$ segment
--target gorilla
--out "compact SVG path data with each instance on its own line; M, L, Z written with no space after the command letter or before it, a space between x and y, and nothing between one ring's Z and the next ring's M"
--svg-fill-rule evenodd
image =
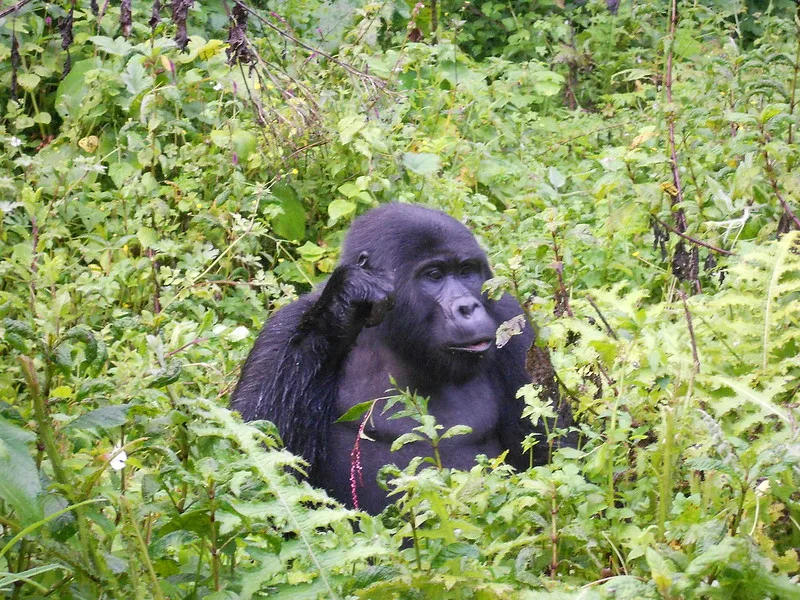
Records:
M494 343L498 326L524 311L509 294L493 302L482 293L482 285L492 275L486 256L467 227L444 213L421 206L395 203L375 208L355 220L345 238L339 264L323 286L275 312L261 331L245 364L231 402L246 420L265 419L275 423L287 448L309 462L309 481L351 508L351 453L359 434L359 422L336 422L337 418L358 403L385 397L389 389L409 390L429 399L428 410L445 430L456 425L468 425L472 432L442 441L439 450L444 467L470 469L478 453L494 457L508 450L506 461L520 470L529 467L532 458L522 453L521 440L534 430L528 419L521 419L523 403L515 397L519 388L532 381L526 370L526 355L535 337L530 325L500 348ZM376 483L377 470L391 462L404 468L414 456L431 455L430 446L421 441L406 445L396 452L389 452L394 440L418 424L410 419L381 414L380 403L366 424L361 445L362 486L357 493L358 506L375 515L388 505L386 494ZM546 442L534 446L532 462L540 465L549 459ZM563 427L571 422L570 408L563 406L556 426Z

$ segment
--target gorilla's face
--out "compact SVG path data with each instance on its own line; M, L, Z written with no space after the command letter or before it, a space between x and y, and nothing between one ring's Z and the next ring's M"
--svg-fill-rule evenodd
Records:
M481 289L484 279L483 266L478 258L462 260L435 256L423 262L415 271L413 278L423 304L427 305L432 327L431 334L437 348L455 356L479 355L489 350L494 339L496 326L484 307Z
M482 372L478 365L493 351L497 324L486 309L488 301L481 292L483 283L491 274L485 255L469 232L459 224L455 231L438 231L442 235L436 239L422 235L415 236L417 240L405 240L405 247L414 249L405 255L414 258L395 265L394 276L396 294L394 308L387 316L381 328L385 342L418 371L424 372L429 382L463 382Z

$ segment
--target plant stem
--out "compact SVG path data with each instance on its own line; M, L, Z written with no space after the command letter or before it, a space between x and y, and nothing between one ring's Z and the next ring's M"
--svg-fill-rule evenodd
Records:
M697 347L691 316L688 305L686 295L681 289L678 293L682 300L686 319L691 342L694 368L693 369L693 375L700 371L700 364Z
M550 574L551 578L555 579L558 565L558 539L557 516L558 512L557 493L557 488L555 484L553 484L551 492L551 557Z
M216 523L215 514L216 509L214 481L208 483L207 492L210 502L210 506L209 519L210 523L211 563L212 576L214 583L214 591L221 591L220 580L218 534Z
M410 515L410 524L412 531L412 535L415 553L415 560L417 569L421 571L422 568L421 561L420 540L418 534L416 526L416 516L412 507L409 511Z
M797 21L796 50L793 68L793 74L791 86L789 113L790 117L794 115L794 109L797 104L796 94L798 78L798 74L800 71L800 4L798 4L797 15ZM791 119L790 119L788 129L788 143L790 146L793 142L793 124Z
M659 536L663 541L665 533L667 520L671 509L672 489L672 479L674 447L674 409L670 407L666 407L662 409L663 432L662 437L662 466L659 478L658 517L658 526Z
M120 496L120 506L123 511L125 519L128 523L135 539L144 565L151 580L152 586L151 591L154 597L160 600L164 600L164 598L157 575L150 559L147 547L145 544L138 527L134 519L129 505L125 496Z
M23 373L32 399L39 437L51 464L56 481L68 488L68 481L61 460L61 456L55 441L55 437L51 426L44 399L42 395L37 374L31 358L26 356L20 356Z
M443 471L443 465L440 454L439 447L439 441L440 440L436 439L431 440L431 445L433 450L436 467L438 471Z
M787 218L791 220L799 230L800 228L800 218L794 213L786 200L780 190L778 183L777 175L775 171L766 147L767 141L766 134L762 128L763 139L764 145L762 150L765 163L766 172L771 186L782 207Z
M74 488L66 475L50 421L46 406L46 400L40 389L39 382L32 359L26 356L21 356L20 360L23 372L32 400L39 437L52 468L55 480L59 483L73 502L78 500L69 496L69 490ZM87 563L92 564L101 575L104 582L110 582L111 578L104 560L93 543L88 524L83 510L77 506L74 510L80 543L82 556Z
M675 195L670 197L675 217L676 227L680 233L686 232L687 227L686 217L683 208L674 208L681 205L683 201L683 193L679 169L675 138L675 108L673 104L672 88L673 74L673 45L675 41L675 33L678 19L677 0L672 0L670 12L670 26L665 79L665 86L667 102L667 116L669 128L669 141L672 175L675 188Z
M740 485L738 506L737 511L732 520L729 530L729 533L732 537L736 535L743 516L745 499L749 487L746 481L742 481Z

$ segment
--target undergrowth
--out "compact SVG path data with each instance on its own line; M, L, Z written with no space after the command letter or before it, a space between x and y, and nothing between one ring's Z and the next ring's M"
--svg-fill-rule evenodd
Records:
M800 20L793 2L611 2L371 4L301 0L281 3L174 2L167 8L122 4L20 2L0 11L0 144L0 584L9 598L797 598L800 573L800 410L800 171L798 167ZM226 408L228 394L263 319L332 272L346 225L367 208L391 200L438 206L469 224L492 254L495 275L486 288L513 292L539 329L539 346L549 351L562 392L579 419L580 446L556 451L550 464L516 474L497 457L479 457L468 473L419 462L383 473L397 501L377 518L346 510L298 478L303 463L283 450L269 423L245 424ZM519 393L534 421L551 410L531 385ZM435 444L439 433L416 402L421 431Z

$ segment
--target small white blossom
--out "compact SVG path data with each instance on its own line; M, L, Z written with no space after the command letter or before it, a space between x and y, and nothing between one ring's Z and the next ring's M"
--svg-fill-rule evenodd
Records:
M126 466L127 458L127 454L119 445L115 445L115 446L110 454L114 457L110 460L109 464L111 468L118 471L122 469Z
M12 136L9 140L10 145L15 148L20 147L23 143L21 139L15 136Z

